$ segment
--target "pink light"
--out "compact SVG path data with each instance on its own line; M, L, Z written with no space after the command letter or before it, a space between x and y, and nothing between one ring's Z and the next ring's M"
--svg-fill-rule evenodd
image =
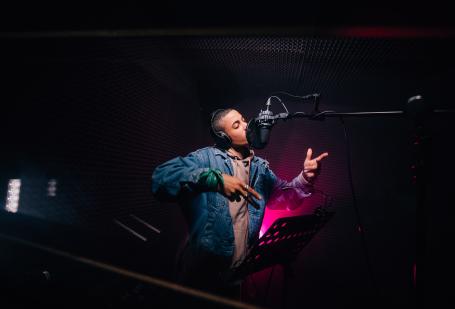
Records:
M428 28L406 27L389 27L373 26L369 27L367 26L363 27L361 26L359 27L342 27L335 29L329 31L329 33L333 33L334 35L350 37L373 38L428 38L441 37L439 38L451 37L455 34L452 29L444 28Z
M260 237L262 237L266 231L270 228L277 219L285 217L289 217L298 216L311 213L314 206L309 204L307 205L303 205L293 210L288 210L286 205L282 205L284 209L274 210L267 208L266 209L263 222L260 231ZM286 223L284 223L280 226L281 228L285 227ZM277 236L278 230L273 236Z

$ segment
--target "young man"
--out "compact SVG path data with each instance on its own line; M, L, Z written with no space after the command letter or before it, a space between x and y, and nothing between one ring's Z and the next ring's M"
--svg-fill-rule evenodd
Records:
M179 258L177 280L183 284L226 296L238 296L239 287L229 285L221 278L224 272L239 264L246 255L248 248L258 237L267 202L272 194L293 191L292 197L300 199L307 197L311 194L312 185L319 171L321 160L329 154L324 153L312 159L312 149L308 149L301 173L290 182L278 178L271 170L267 161L255 155L249 147L246 135L247 122L237 110L232 109L216 110L211 117L211 132L216 142L216 146L199 149L184 157L178 157L162 164L155 169L152 178L152 192L158 199L179 201L188 222L189 234L187 243Z

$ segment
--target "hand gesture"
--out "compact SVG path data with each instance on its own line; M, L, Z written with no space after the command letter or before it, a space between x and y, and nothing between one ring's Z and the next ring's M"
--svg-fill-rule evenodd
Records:
M222 174L224 181L224 187L220 191L227 197L232 201L240 201L241 196L245 198L245 199L256 207L254 200L252 200L251 195L252 195L257 199L263 199L258 192L257 192L247 184L238 178L227 174Z
M306 180L310 182L314 181L316 176L320 173L321 166L321 162L320 161L324 158L328 156L328 153L326 152L323 153L317 157L312 159L312 149L308 147L306 158L303 165L303 175Z

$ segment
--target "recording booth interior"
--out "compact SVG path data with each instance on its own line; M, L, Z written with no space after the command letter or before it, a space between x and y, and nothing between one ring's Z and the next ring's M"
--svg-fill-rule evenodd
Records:
M160 14L131 9L106 13L103 18L82 17L33 19L31 14L2 26L0 132L0 278L3 303L22 305L29 302L51 306L77 306L95 304L102 308L156 305L160 307L183 305L241 307L335 307L414 306L420 298L429 308L447 299L441 279L449 263L443 257L451 240L447 229L451 225L449 211L453 201L453 94L455 30L443 17L430 19L423 13L402 15L403 11L353 9L350 16L340 7L330 10L324 1L304 20L280 7L268 22L237 11L237 24L230 18L235 10L209 15L194 10L195 19L164 6ZM316 153L329 152L315 186L319 191L296 207L290 207L283 198L266 210L261 234L266 232L277 219L310 215L322 205L335 213L290 263L290 276L285 276L283 265L277 264L245 276L241 303L231 302L171 284L175 257L186 236L187 226L178 204L160 202L151 195L151 174L164 161L212 144L206 117L216 108L233 107L252 120L265 109L267 100L274 115L287 111L306 116L277 120L270 134L267 146L254 152L267 160L277 176L290 180L300 171L309 146ZM318 93L317 106L299 98ZM163 16L175 16L174 24Z

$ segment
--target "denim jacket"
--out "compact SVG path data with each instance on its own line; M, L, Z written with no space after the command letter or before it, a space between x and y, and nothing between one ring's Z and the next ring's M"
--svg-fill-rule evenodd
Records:
M225 150L213 147L206 147L195 151L184 157L177 157L158 166L154 171L152 177L152 191L157 200L172 201L178 201L182 206L189 225L189 241L197 248L201 248L213 254L221 256L232 256L234 248L234 235L227 197L217 192L209 192L198 183L199 176L210 168L220 170L226 174L233 175L233 166ZM267 161L254 155L251 161L249 183L250 187L254 188L263 198L256 201L259 207L248 206L249 216L248 244L252 244L258 239L266 204L272 194L288 189L292 189L294 197L303 198L310 195L311 185L305 181L301 174L289 182L278 178L271 170Z

